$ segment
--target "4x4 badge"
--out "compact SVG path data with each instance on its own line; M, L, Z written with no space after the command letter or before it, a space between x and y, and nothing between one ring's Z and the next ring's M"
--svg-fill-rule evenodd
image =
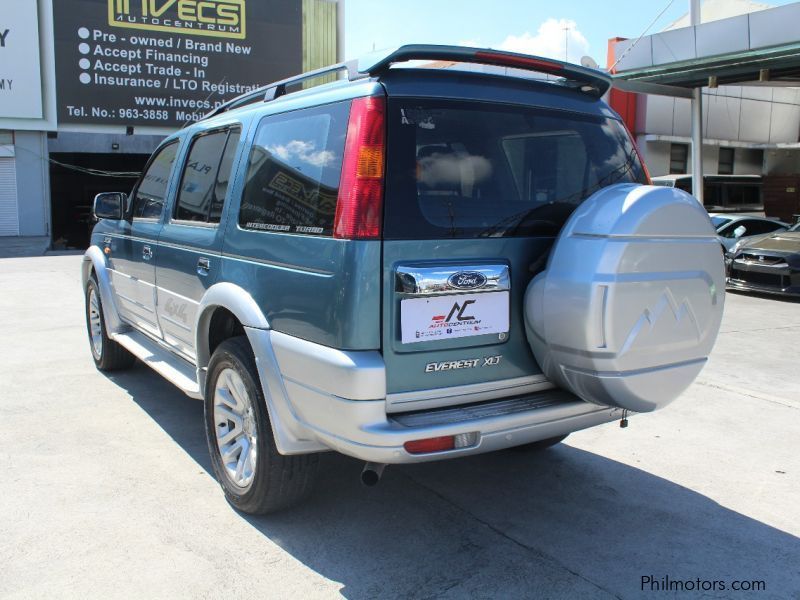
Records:
M472 290L482 287L486 284L487 280L486 276L479 272L467 271L462 271L451 275L448 279L448 283L450 287L463 290Z

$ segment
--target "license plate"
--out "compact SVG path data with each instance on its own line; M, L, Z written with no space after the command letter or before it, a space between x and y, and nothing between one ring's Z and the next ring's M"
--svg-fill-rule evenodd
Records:
M410 298L401 301L401 340L405 344L460 338L481 335L507 333L509 329L509 291L438 296L426 298Z

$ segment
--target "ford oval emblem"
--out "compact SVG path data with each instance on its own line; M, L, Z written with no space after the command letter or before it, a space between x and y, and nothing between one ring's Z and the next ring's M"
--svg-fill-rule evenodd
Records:
M451 275L448 279L448 283L450 287L462 290L471 290L483 287L486 284L487 280L486 276L479 272L463 271Z

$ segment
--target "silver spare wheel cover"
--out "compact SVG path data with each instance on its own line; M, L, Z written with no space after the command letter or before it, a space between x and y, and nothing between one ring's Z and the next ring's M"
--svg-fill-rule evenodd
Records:
M659 409L678 397L699 374L712 348L719 329L723 311L725 288L723 255L706 211L691 195L673 188L618 183L598 191L575 210L557 239L545 271L536 276L527 289L525 299L526 333L536 358L548 378L588 402L642 412Z

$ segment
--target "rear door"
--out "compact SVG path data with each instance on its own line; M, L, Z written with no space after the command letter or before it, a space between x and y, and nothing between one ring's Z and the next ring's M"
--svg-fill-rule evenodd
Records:
M584 199L605 185L646 179L629 137L619 121L603 116L519 106L453 100L398 98L389 100L383 272L383 349L387 366L388 410L399 411L482 400L497 395L523 393L546 384L526 340L522 300L531 277L544 268L550 247L567 218Z
M196 358L195 339L195 328L199 303L205 292L217 279L221 266L221 251L224 228L223 211L235 168L241 128L238 123L197 134L190 142L187 156L179 176L180 182L171 214L161 233L159 240L157 266L157 314L165 341L189 359Z

